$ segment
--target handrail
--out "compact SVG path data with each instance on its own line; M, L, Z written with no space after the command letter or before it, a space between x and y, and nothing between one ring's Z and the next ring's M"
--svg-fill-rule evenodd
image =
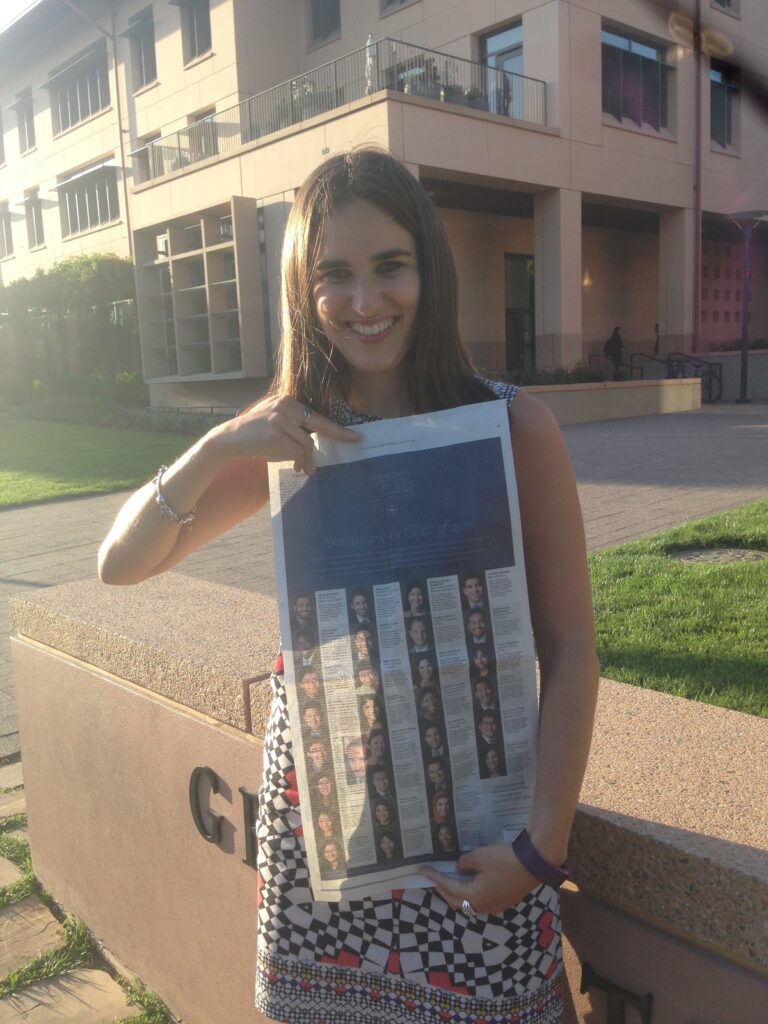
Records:
M134 149L132 155L142 161L141 180L150 181L209 158L236 151L255 140L385 89L479 110L542 126L546 124L546 82L386 37L316 67L254 95L234 105Z

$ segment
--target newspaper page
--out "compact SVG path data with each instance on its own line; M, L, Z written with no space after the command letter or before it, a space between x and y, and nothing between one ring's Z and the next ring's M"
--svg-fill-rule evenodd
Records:
M527 822L534 785L537 708L534 653L523 560L520 521L506 403L494 401L436 413L379 421L355 427L363 436L361 444L334 442L315 434L317 471L309 478L286 463L270 464L270 490L285 678L304 835L314 897L321 900L356 899L390 890L431 884L417 871L425 863L450 874L460 852L512 838Z

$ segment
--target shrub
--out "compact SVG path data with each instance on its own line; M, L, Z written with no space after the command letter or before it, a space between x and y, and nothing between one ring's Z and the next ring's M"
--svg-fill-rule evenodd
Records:
M551 385L561 385L602 382L606 380L605 375L599 371L578 363L570 368L555 368L551 370L537 369L521 371L484 371L485 375L497 379L522 386Z

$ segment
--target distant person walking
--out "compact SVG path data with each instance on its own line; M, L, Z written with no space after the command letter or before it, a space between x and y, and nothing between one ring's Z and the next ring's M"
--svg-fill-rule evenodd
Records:
M604 354L613 362L613 379L617 381L621 363L623 348L623 341L620 329L617 325L613 330L610 337L606 342L604 348Z

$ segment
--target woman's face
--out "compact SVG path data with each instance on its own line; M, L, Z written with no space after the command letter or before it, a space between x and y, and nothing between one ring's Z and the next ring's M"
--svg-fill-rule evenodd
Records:
M437 703L435 697L431 692L428 692L421 697L419 704L423 717L430 719L435 718L437 714Z
M491 775L495 775L498 773L499 765L499 757L497 752L494 748L487 752L485 759L485 765Z
M370 738L368 744L368 763L373 765L380 764L384 759L386 751L386 742L382 733L375 733Z
M328 843L324 849L324 857L329 866L334 869L338 866L339 856L338 850L335 843Z
M355 635L355 644L359 657L367 659L370 657L371 633L367 630L359 630Z
M420 680L424 686L431 684L433 677L433 666L429 659L425 658L418 661L418 671Z
M475 667L483 674L487 671L489 664L489 660L485 650L482 649L475 651L473 659Z
M438 830L438 841L440 846L444 852L451 852L453 849L453 837L450 828L443 826Z
M383 835L380 842L380 847L384 855L387 859L391 859L394 855L395 845L393 839L388 835Z
M376 804L375 815L377 822L381 825L388 825L391 821L391 815L387 806L382 803Z
M333 825L330 816L322 812L317 818L318 825L323 834L327 836L331 836L333 832Z
M379 709L374 699L370 698L363 702L362 707L362 711L365 719L368 725L371 726L378 721L379 715Z
M327 776L323 776L318 781L317 785L318 791L321 796L326 797L330 795L332 787L331 780Z
M320 259L312 284L313 301L320 326L333 346L341 353L351 370L351 376L399 373L403 361L412 343L420 296L420 279L415 239L380 208L365 200L357 198L329 215L320 238Z
M423 608L424 599L422 589L418 586L413 586L408 592L407 597L409 608L412 613L420 612Z
M449 809L449 799L445 796L439 796L435 802L435 811L438 816L442 818L448 817Z

